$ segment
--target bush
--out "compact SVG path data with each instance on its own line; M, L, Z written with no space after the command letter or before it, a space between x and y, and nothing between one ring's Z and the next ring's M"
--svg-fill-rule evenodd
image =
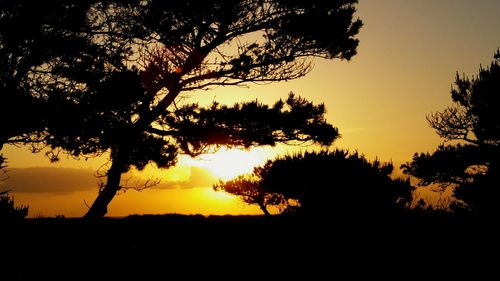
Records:
M28 214L29 206L24 206L22 205L18 207L14 206L14 198L9 195L9 191L0 192L0 221L6 221L21 220L25 218Z
M393 167L390 163L384 164L378 161L371 162L361 155L341 150L316 152L281 157L267 162L264 166L255 168L254 173L248 177L240 177L230 181L220 183L215 186L215 190L222 190L236 195L245 197L243 201L260 205L263 210L262 205L272 205L290 202L298 202L290 206L293 211L315 216L331 215L336 214L340 216L382 214L387 214L402 211L411 201L413 188L409 182L401 179L391 179ZM278 198L282 200L265 200L269 198Z

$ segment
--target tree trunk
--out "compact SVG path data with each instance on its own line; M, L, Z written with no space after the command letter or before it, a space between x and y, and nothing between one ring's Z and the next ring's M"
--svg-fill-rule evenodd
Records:
M265 203L259 202L258 204L261 210L262 210L266 217L270 217L271 215L264 204Z
M107 179L105 187L101 191L88 211L84 216L85 219L96 219L104 217L107 213L107 207L116 194L120 189L120 184L121 176L124 171L122 163L120 161L113 159L112 165L107 173Z

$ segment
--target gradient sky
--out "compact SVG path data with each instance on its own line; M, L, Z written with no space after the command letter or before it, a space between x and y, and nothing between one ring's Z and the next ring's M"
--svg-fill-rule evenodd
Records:
M393 161L396 165L409 160L414 153L433 150L441 141L425 121L425 114L442 109L450 103L449 92L457 71L470 75L476 74L480 65L488 65L500 43L500 0L360 0L357 14L365 24L359 35L360 43L358 54L350 62L334 60L316 60L313 71L299 80L267 85L251 85L246 88L230 87L192 94L192 98L204 103L216 100L225 103L258 99L265 103L272 103L292 91L312 101L325 103L329 121L339 128L342 137L335 146L359 151L371 159L377 157L383 161ZM163 182L157 188L140 192L128 191L114 199L110 206L109 216L122 216L135 213L178 213L227 214L259 213L257 208L248 206L228 196L211 191L211 185L218 176L225 176L224 171L217 173L215 168L224 169L223 163L229 163L232 156L247 165L240 170L246 170L287 149L281 147L277 151L269 148L258 149L254 152L230 152L226 154L207 156L205 160L182 159L181 166L162 172L149 168L143 176L161 178ZM90 204L95 197L97 189L96 179L92 176L106 160L102 158L78 161L63 159L60 163L52 164L41 154L33 155L26 148L6 147L3 152L9 161L9 179L3 182L0 186L8 185L14 192L16 203L30 204L30 216L50 216L58 214L69 216L82 216L87 208L84 201Z

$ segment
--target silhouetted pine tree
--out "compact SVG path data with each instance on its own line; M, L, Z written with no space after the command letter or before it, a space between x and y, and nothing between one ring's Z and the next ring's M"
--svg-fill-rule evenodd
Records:
M415 154L412 161L402 166L404 172L420 179L420 184L424 186L434 183L454 187L453 195L458 199L466 203L468 209L485 214L498 214L500 210L498 202L500 195L500 75L500 52L497 51L490 66L486 68L481 67L477 76L470 78L457 75L455 85L451 91L452 105L442 111L431 114L427 119L431 127L435 129L437 134L444 139L445 143L439 146L435 152Z

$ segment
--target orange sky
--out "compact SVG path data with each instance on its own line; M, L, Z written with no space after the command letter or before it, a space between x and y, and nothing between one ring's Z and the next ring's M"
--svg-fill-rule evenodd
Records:
M316 102L325 102L329 121L339 128L342 138L335 145L364 153L371 159L378 157L384 161L394 161L396 165L409 160L415 152L433 150L441 141L426 124L425 115L445 107L450 102L449 93L456 71L471 75L477 73L480 64L489 64L495 51L500 45L500 1L494 0L380 0L374 1L360 0L358 15L365 24L358 37L360 41L359 53L351 62L316 60L313 71L300 80L266 85L251 85L247 88L230 87L192 94L192 98L206 103L216 100L223 103L258 99L266 103L272 103L292 91ZM109 216L122 216L135 213L182 213L225 214L258 213L258 209L212 191L210 187L217 177L226 177L239 171L247 171L267 158L285 152L285 147L278 150L263 148L251 153L235 152L206 157L202 160L182 159L181 166L169 171L158 171L150 168L143 177L157 177L162 179L162 184L154 189L140 192L130 191L116 197L110 205ZM105 162L105 158L80 161L65 159L53 165L42 155L33 155L25 148L6 147L3 152L9 161L10 178L0 184L14 190L16 203L30 205L30 216L52 216L58 214L69 216L82 216L86 209L84 199L89 205L95 197L97 186L93 173ZM220 172L214 172L216 166Z

